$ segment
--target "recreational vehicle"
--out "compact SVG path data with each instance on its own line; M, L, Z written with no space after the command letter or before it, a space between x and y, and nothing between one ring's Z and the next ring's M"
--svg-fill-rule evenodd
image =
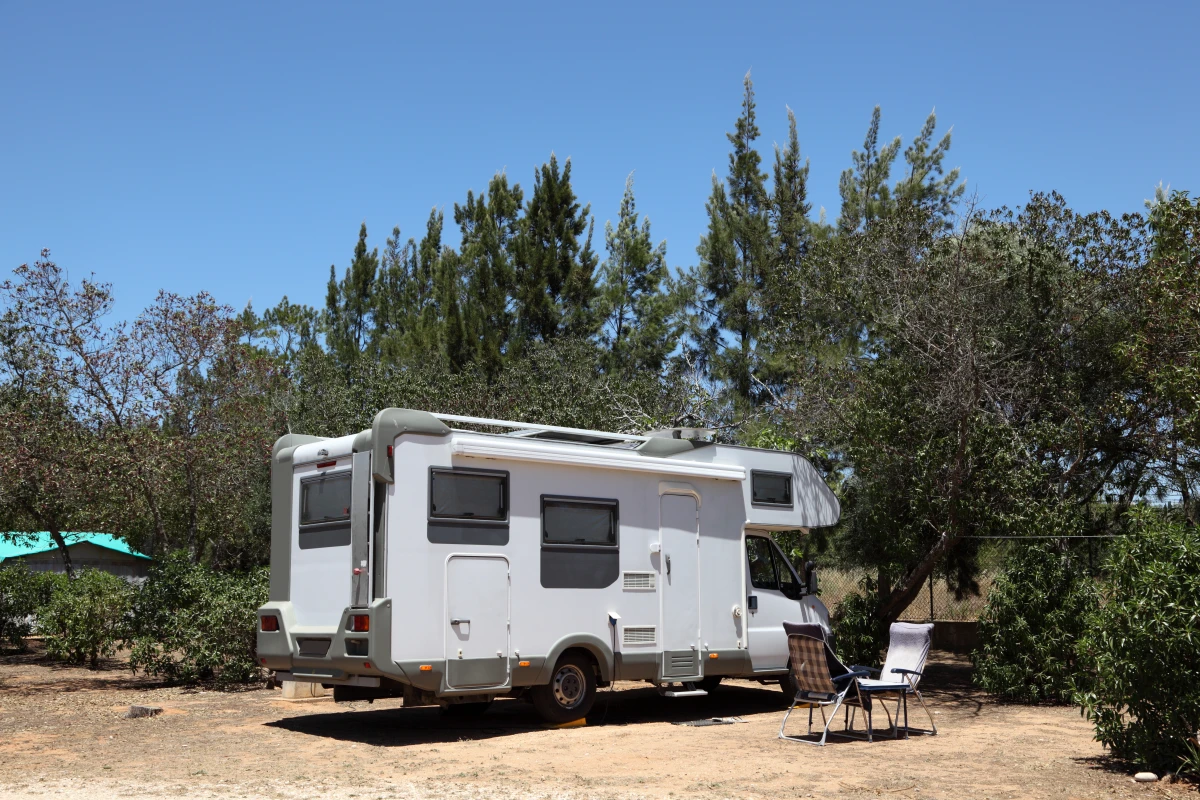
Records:
M497 696L526 696L546 720L561 723L585 717L599 688L617 680L649 681L669 696L703 695L726 677L789 681L785 620L829 624L811 566L800 576L770 537L770 532L834 525L840 504L809 462L792 453L710 443L681 430L632 435L389 408L379 412L369 430L335 439L288 434L275 443L271 465L272 521L270 600L258 612L257 652L261 663L281 679L322 683L340 700L403 697L406 705L437 704L450 711L482 710Z

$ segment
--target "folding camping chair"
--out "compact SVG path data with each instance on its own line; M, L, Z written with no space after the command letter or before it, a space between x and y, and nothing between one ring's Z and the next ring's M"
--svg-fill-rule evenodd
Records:
M858 679L868 676L867 670L852 670L845 667L826 642L822 628L817 624L784 622L783 626L788 636L791 672L797 688L779 729L777 738L823 746L839 709L845 704L862 707L867 718L867 740L872 741L870 700L864 701L858 690ZM816 741L785 734L786 721L796 707L808 707L809 713L808 736L812 736L813 708L820 710L824 727L820 739ZM832 732L836 736L859 738L849 732ZM833 706L830 716L826 718L824 708Z
M898 735L898 727L903 709L905 739L909 733L907 709L907 699L909 695L915 696L929 718L931 729L911 729L920 733L937 734L936 726L918 688L930 647L933 624L896 622L891 625L887 655L882 670L859 666L850 667L855 671L864 671L878 675L878 678L864 678L857 681L860 693L868 700L874 695L898 692L895 735ZM880 696L880 704L891 719L890 715Z

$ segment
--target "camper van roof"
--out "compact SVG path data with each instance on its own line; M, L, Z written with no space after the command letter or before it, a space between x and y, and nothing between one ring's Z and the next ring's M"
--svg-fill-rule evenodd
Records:
M431 413L433 417L444 422L451 423L455 422L497 428L509 428L513 430L503 435L512 437L546 439L596 445L617 445L629 442L643 442L652 437L643 435L618 433L560 426L532 424L527 422L516 422L496 419L435 413Z

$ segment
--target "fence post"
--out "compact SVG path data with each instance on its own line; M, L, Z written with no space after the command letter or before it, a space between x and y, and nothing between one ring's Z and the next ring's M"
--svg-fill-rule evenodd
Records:
M931 569L929 577L929 621L934 623L934 570Z

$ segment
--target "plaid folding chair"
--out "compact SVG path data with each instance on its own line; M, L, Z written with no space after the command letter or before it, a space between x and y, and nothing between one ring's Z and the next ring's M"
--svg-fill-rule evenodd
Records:
M891 625L889 633L889 646L882 670L859 666L851 667L856 671L866 671L880 677L858 679L859 690L865 698L896 692L897 698L896 735L903 709L905 739L911 730L936 736L937 732L932 716L918 688L930 647L933 624L896 622ZM908 728L907 699L909 695L915 696L926 713L931 725L929 730ZM890 715L880 696L880 704L891 719Z
M783 626L788 636L791 673L798 689L790 704L779 729L778 738L823 746L839 709L844 705L856 705L863 708L868 720L867 740L871 742L870 700L865 703L858 691L858 679L869 675L865 670L851 670L846 668L826 642L822 628L816 624L784 622ZM792 711L798 707L808 707L809 713L808 736L812 736L813 708L820 710L824 726L820 739L816 741L785 734L786 723ZM859 738L850 732L836 732L832 735ZM826 706L833 706L829 717L824 716Z

